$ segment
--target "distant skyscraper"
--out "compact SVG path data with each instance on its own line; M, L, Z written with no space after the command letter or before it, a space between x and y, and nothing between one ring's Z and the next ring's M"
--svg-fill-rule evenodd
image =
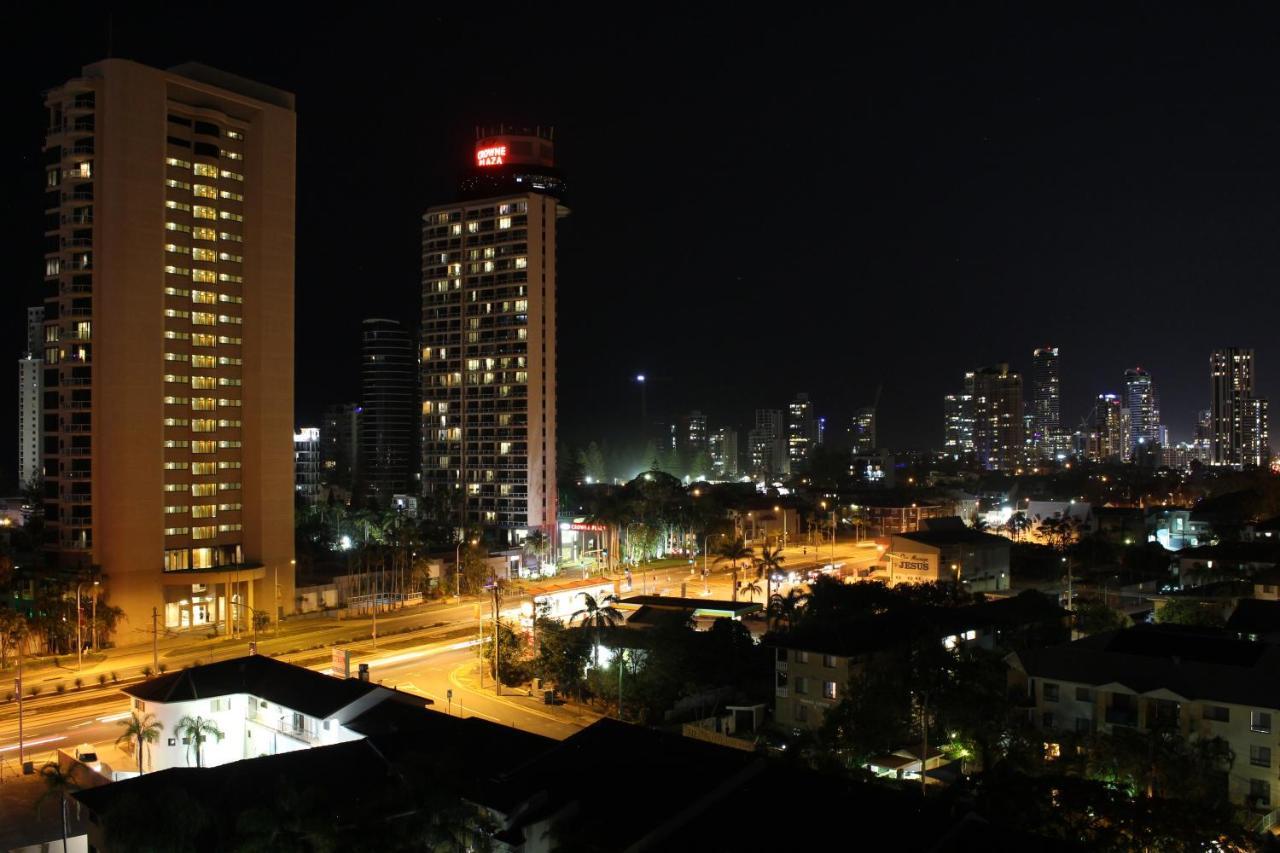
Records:
M1089 437L1088 456L1092 461L1116 463L1125 461L1129 457L1130 441L1130 422L1129 413L1118 395L1107 393L1098 395L1094 412L1094 418Z
M353 495L356 491L356 483L359 477L359 426L361 407L356 402L330 406L325 410L320 430L322 479L328 486L336 486Z
M1136 458L1139 445L1153 446L1161 443L1160 413L1157 394L1150 375L1147 371L1139 367L1126 370L1124 377L1124 406L1128 415L1130 432L1126 459Z
M973 409L974 415L973 440L979 464L991 470L1012 470L1022 464L1024 453L1024 435L1022 381L1021 375L1010 370L1008 364L1003 363L973 371Z
M387 319L366 319L362 325L362 396L360 434L361 480L366 496L375 499L382 508L390 507L393 495L418 491L412 474L416 466L415 441L420 423L417 403L417 370L416 349L409 333L398 321Z
M878 447L876 416L876 407L862 407L853 416L851 425L852 445L853 454L869 454Z
M1063 451L1062 432L1060 413L1060 392L1059 349L1055 347L1044 347L1033 350L1032 379L1032 405L1031 409L1032 425L1031 443L1036 453L1043 457L1052 457Z
M781 410L756 409L755 427L748 434L751 473L756 476L782 476L790 473L790 459L788 454L785 430L785 419Z
M944 399L944 451L955 459L960 459L975 452L974 437L974 404L973 400L974 372L968 372L965 376L963 393L946 395Z
M681 418L677 434L677 449L689 460L706 451L708 446L707 416L696 409Z
M1238 467L1250 467L1269 464L1270 455L1267 401L1255 397L1256 378L1254 349L1246 348L1223 348L1211 352L1211 464Z
M558 532L556 471L557 435L557 227L569 211L559 200L564 190L555 166L551 127L477 129L473 167L461 183L458 201L429 208L423 218L422 369L423 493L451 497L461 509L463 523L500 529L511 544L537 529L554 540Z
M43 456L47 549L60 570L101 578L101 592L123 611L120 634L132 643L159 613L161 630L249 624L249 607L293 612L294 249L296 116L292 94L195 63L160 71L124 59L105 59L44 95L49 127L46 139L45 372Z
M786 441L791 470L800 470L806 465L814 447L817 443L817 423L808 394L801 392L790 403L788 409Z
M726 478L736 477L739 472L739 434L737 430L727 427L720 427L710 434L709 450L716 473L720 476Z
M22 488L35 483L41 478L40 445L43 387L43 329L44 307L39 306L27 308L26 348L18 363L19 394L18 405L18 486Z
M306 504L316 504L320 499L322 489L321 440L321 430L317 428L303 428L294 432L295 495Z

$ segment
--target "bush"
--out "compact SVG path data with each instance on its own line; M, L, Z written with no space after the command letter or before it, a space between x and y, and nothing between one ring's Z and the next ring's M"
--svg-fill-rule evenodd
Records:
M112 683L119 683L119 677L117 672L112 671L110 675Z
M100 673L98 677L98 682L100 686L105 686L108 680L108 675L105 673Z
M14 693L11 691L6 694L5 702L12 702L15 697Z
M148 665L143 667L142 672L144 678L151 678L154 673L152 666Z
M29 695L33 698L39 695L42 690L41 686L37 684L38 685L32 685L29 689Z
M163 675L167 670L167 664L161 662L158 666L158 672Z
M66 691L66 687L65 683L59 682L55 687L55 692L59 695L63 695Z
M77 691L83 689L83 679L80 677L76 677L74 680L74 686Z

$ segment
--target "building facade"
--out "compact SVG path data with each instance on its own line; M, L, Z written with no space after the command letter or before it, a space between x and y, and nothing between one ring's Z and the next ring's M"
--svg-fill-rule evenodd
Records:
M975 452L974 435L974 405L971 390L964 393L947 395L944 399L944 451L954 459L961 459ZM966 374L966 385L971 389L973 374Z
M1149 372L1139 367L1126 370L1124 377L1124 407L1127 413L1129 429L1126 459L1136 459L1143 447L1149 449L1162 444L1162 433L1158 397Z
M1014 470L1023 463L1024 447L1023 397L1021 375L1010 370L1008 364L1002 363L994 366L982 368L973 372L973 441L979 464L990 470Z
M116 58L84 67L80 76L47 93L46 196L43 441L47 549L57 566L102 577L104 592L134 630L151 627L153 608L170 628L248 621L248 607L292 611L293 583L293 319L295 114L292 95L193 63L164 71Z
M750 461L750 474L760 477L781 476L790 474L790 458L788 453L783 412L779 410L767 409L757 409L755 415L755 426L748 434Z
M1269 429L1267 401L1256 396L1255 352L1250 348L1224 348L1211 351L1211 375L1210 439L1212 464L1239 468L1265 466L1270 461Z
M791 470L799 470L806 466L813 451L818 444L818 421L814 414L812 405L807 393L800 392L789 404L787 412L786 440L787 444L787 454Z
M322 434L320 428L310 427L303 427L294 432L295 490L296 498L306 504L315 504L320 501L323 489L322 468Z
M1060 408L1060 392L1059 349L1055 347L1043 347L1033 350L1032 371L1032 383L1031 428L1030 439L1033 450L1041 458L1052 458L1064 450L1061 441L1062 432Z
M711 433L709 441L709 451L716 475L721 478L737 478L740 469L739 434L737 430L727 427L721 427Z
M416 491L416 452L419 418L417 414L417 368L416 349L409 331L396 320L373 318L362 322L362 398L359 429L361 483L364 499L371 499L384 508L389 506L394 495Z
M1118 463L1126 461L1129 457L1130 439L1131 431L1129 413L1118 395L1108 393L1097 396L1092 427L1089 433L1087 455L1091 461L1102 463Z
M17 442L18 472L18 485L20 489L37 484L42 479L41 451L40 446L43 391L43 327L44 309L42 305L27 308L27 327L25 351L18 361L18 438Z
M325 485L338 488L346 492L348 499L355 493L360 471L359 460L361 406L355 402L330 406L324 412L320 429L322 478Z
M477 129L474 170L463 180L460 201L430 208L424 216L423 241L422 389L423 491L456 506L460 523L485 525L502 530L513 543L536 529L554 537L556 518L556 352L557 224L569 211L559 200L564 189L554 166L553 134L549 128L513 129Z

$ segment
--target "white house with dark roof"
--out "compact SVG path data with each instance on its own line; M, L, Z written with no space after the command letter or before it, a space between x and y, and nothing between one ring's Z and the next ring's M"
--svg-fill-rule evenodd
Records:
M253 655L185 669L124 688L131 701L131 708L140 715L153 714L163 726L156 744L149 747L145 766L148 771L197 765L192 739L179 731L179 723L184 717L213 722L224 737L208 737L201 746L201 765L210 767L247 758L266 756L359 739L364 736L350 727L365 713L388 700L424 706L430 702L357 679L341 679L263 656Z

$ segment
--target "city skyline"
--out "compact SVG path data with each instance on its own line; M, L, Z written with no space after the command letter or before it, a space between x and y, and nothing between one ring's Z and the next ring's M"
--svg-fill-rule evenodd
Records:
M1078 82L1063 75L1055 62L1072 51L1074 23L1057 36L1033 28L1028 45L976 58L942 42L951 22L945 15L916 22L885 18L886 47L918 27L920 42L938 48L937 59L858 89L859 110L834 130L863 138L873 157L887 157L883 178L842 166L843 155L820 147L813 165L859 196L881 198L881 209L853 211L878 246L857 266L855 289L816 315L796 302L789 314L806 317L818 360L849 360L839 376L795 377L722 325L722 291L731 287L747 316L776 310L777 264L752 252L776 227L739 213L707 225L716 237L671 273L649 248L674 227L651 201L612 191L628 182L627 163L650 162L668 176L673 210L728 191L745 163L762 156L787 167L763 189L784 206L807 194L808 125L828 92L884 51L811 69L818 88L788 105L776 101L789 82L758 80L750 63L759 35L731 48L741 80L677 44L663 78L722 92L729 101L706 116L657 96L649 81L587 43L568 39L560 62L513 85L496 68L453 87L429 119L411 119L423 143L410 159L388 140L322 132L341 123L342 93L369 92L363 115L379 115L426 78L406 66L396 92L371 82L359 66L323 67L297 50L254 50L257 37L206 52L206 63L298 93L315 125L300 141L299 280L297 351L309 354L297 387L297 422L317 424L326 405L359 397L359 320L383 315L414 324L420 283L416 218L433 200L448 197L462 169L459 156L478 121L515 117L558 126L575 220L564 227L559 380L567 395L591 393L604 418L565 411L559 433L571 447L624 428L637 407L634 372L682 378L650 388L652 407L672 415L698 409L745 432L755 408L784 406L798 387L807 389L831 424L844 424L884 386L876 427L893 445L923 447L938 443L936 403L956 380L936 367L939 357L970 366L1008 361L1027 377L1031 350L1049 340L1064 353L1061 410L1064 423L1079 422L1098 392L1119 390L1117 372L1140 363L1159 378L1164 419L1174 441L1189 440L1208 393L1202 370L1204 354L1220 346L1255 347L1262 363L1259 395L1280 394L1280 375L1264 368L1280 358L1266 349L1265 311L1238 315L1196 298L1203 288L1228 283L1244 300L1268 294L1271 249L1263 238L1274 216L1265 187L1233 177L1262 164L1274 126L1255 127L1251 99L1272 85L1256 83L1209 107L1220 124L1259 144L1239 147L1236 136L1160 105L1202 98L1216 80L1258 79L1259 52L1234 43L1228 60L1202 81L1168 63L1191 32L1220 40L1229 28L1162 18L1158 34L1133 45L1121 36L1101 38ZM27 56L11 74L12 160L26 165L5 175L7 195L38 202L39 93L106 52L106 15L58 23L67 48L58 56ZM925 303L940 315L968 316L966 333L898 351L893 324L862 323L851 333L844 315L887 316L906 279L922 282ZM163 37L182 23L117 13L112 26L114 52L159 67L187 60L189 51ZM15 203L7 219L16 238L2 249L30 305L38 301L40 224ZM688 365L671 351L640 352L646 325L683 299L680 326L718 358ZM762 104L768 117L747 135L752 144L721 146L714 158L700 156L706 129L733 110ZM591 270L607 260L605 245L631 258L610 292L629 292L628 310L600 324ZM360 19L340 18L313 33L319 37L347 30L358 55L377 54L393 64L398 34ZM449 18L461 56L481 37L514 43L530 22ZM794 274L809 282L830 276L835 251L804 237L813 250ZM1097 130L1113 125L1159 145L1103 154ZM1184 305L1144 331L1127 318L1156 310L1141 295L1158 280L1165 304ZM914 109L901 100L949 62L959 75ZM1008 67L1025 69L1024 81L977 100L968 88ZM629 131L673 109L666 122L681 132L656 145ZM948 117L949 129L935 142L912 142L931 108ZM375 163L398 163L404 178L391 194L371 178ZM1012 216L1042 194L1060 199L1025 223ZM1049 163L1061 163L1081 186L1058 193ZM1095 288L1114 295L1105 309L1065 295ZM1144 31L1148 17L1131 12L1113 22L1118 33ZM1027 301L1059 304L1025 323L1013 307ZM1148 59L1149 77L1138 76L1120 61L1131 49ZM808 32L837 17L798 17L782 27ZM1141 207L1141 235L1108 211ZM596 81L575 80L570 69L588 60L602 69ZM7 447L17 421L15 400L1 410ZM1139 87L1152 105L1131 116L1127 108ZM1145 209L1197 212L1206 228L1189 234L1184 213ZM1184 177L1176 195L1158 179L1170 170ZM1099 211L1116 232L1078 224ZM716 376L720 357L751 366ZM351 217L346 205L381 211L376 217ZM3 328L16 338L21 316L5 316ZM616 247L608 238L617 222L629 223ZM16 460L6 458L0 473L13 482ZM995 184L975 201L979 174ZM965 310L979 290L987 311ZM1068 120L1082 111L1096 118L1082 126ZM1111 179L1118 168L1133 176L1125 185ZM711 29L712 21L694 19L690 31ZM1213 171L1229 155L1236 172ZM1202 174L1226 184L1211 190ZM1246 260L1234 249L1253 242ZM953 221L962 214L984 229ZM620 57L639 49L628 39Z

